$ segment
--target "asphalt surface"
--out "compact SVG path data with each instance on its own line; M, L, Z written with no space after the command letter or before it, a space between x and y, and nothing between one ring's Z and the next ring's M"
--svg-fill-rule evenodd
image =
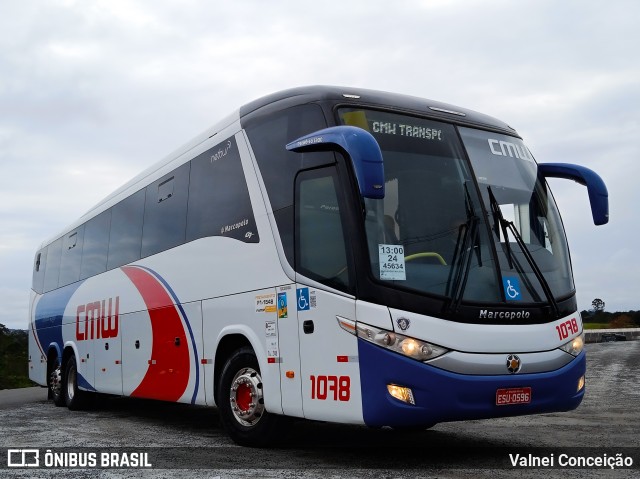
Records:
M91 410L78 412L56 407L46 399L46 390L42 388L0 391L0 456L0 477L71 477L118 477L299 478L397 478L412 477L456 478L601 477L640 478L640 341L587 344L587 395L576 411L522 417L440 424L427 431L407 432L304 421L297 422L285 442L276 449L253 449L238 447L223 433L216 409L125 398L102 397ZM117 452L147 452L152 469L26 469L6 468L8 448L39 448L42 460L47 449L62 454ZM556 466L562 454L567 458L591 456L634 459L635 469L586 467L524 468L511 466L510 455L552 457Z

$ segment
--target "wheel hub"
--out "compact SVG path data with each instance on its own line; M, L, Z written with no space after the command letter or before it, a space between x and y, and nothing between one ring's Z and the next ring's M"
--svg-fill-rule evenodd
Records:
M259 374L253 368L243 368L235 375L231 385L230 398L229 396L232 411L235 418L239 423L245 426L253 426L258 422L264 413L264 403L262 387L262 382Z
M50 389L52 393L56 396L60 394L62 382L61 377L61 371L60 367L58 367L52 371L50 375Z

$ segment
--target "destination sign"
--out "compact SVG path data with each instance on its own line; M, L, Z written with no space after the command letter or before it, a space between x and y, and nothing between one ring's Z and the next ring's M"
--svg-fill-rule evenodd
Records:
M437 141L443 141L442 129L431 128L401 123L391 122L373 121L371 127L373 133L382 134L393 135Z

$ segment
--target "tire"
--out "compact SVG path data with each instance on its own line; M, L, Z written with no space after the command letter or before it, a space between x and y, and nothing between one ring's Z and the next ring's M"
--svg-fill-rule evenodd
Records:
M290 422L289 418L273 414L266 411L262 394L262 382L258 362L254 351L249 347L243 347L234 352L228 359L223 367L218 386L217 402L220 414L220 419L224 428L233 441L242 446L259 447L272 446L285 435L289 427Z
M48 389L48 398L53 400L54 405L59 407L66 406L65 397L63 393L63 386L61 366L58 360L55 358L47 379Z
M71 410L81 410L87 408L91 397L90 393L83 391L78 388L78 383L77 379L78 375L77 370L77 365L75 356L71 356L67 361L65 367L65 372L62 383L62 392L64 396L66 406Z

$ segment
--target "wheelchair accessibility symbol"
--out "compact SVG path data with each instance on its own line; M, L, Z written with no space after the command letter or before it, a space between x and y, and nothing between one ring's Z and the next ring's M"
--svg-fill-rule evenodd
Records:
M521 300L521 295L520 291L519 279L516 277L503 277L503 284L505 295L507 301L516 301Z
M297 310L302 311L309 310L310 308L309 292L309 288L297 288Z

